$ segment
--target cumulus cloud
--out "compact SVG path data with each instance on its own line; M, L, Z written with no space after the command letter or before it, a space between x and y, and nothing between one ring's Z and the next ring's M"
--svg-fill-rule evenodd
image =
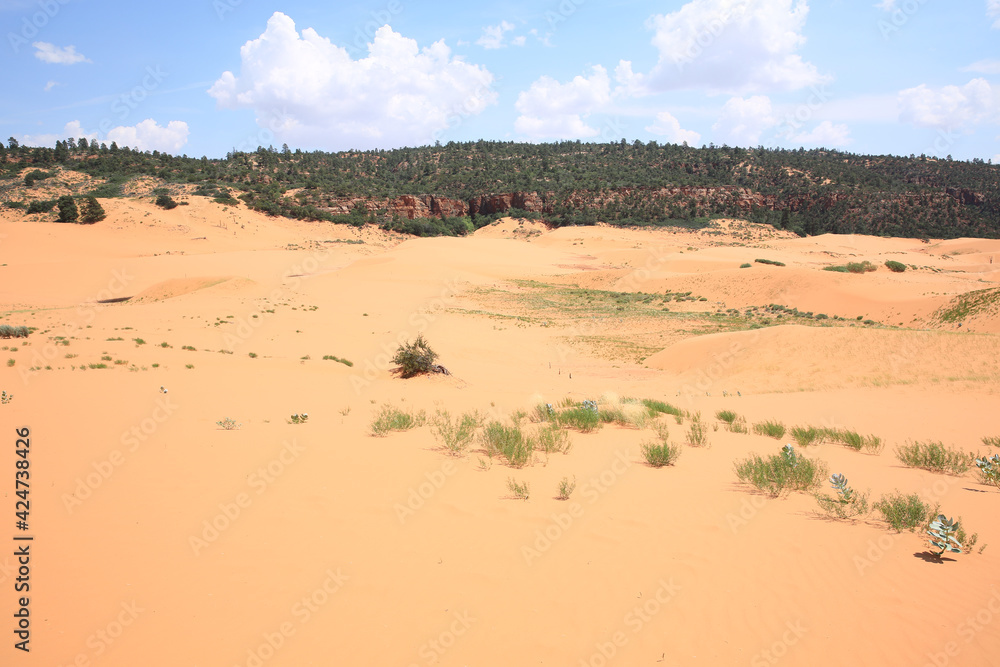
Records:
M505 33L512 31L516 26L504 20L499 25L484 27L482 36L476 41L476 44L486 49L499 49L507 46L505 39ZM515 45L520 46L525 43L525 36L520 36L513 39L511 43Z
M667 111L657 113L655 122L644 129L649 132L665 137L668 142L676 144L686 143L691 146L695 146L699 144L701 136L698 132L682 129L679 120Z
M1000 122L1000 87L994 88L985 79L977 78L962 86L951 85L936 89L923 85L901 91L899 95L900 121L923 127L947 130L971 131L979 124Z
M850 130L846 124L834 124L827 119L818 124L812 131L788 134L786 138L787 142L795 146L838 148L845 147L851 143Z
M182 121L171 121L165 126L160 126L152 119L147 119L133 126L119 126L108 131L106 137L108 142L116 142L121 146L126 145L141 151L154 150L176 154L187 142L189 131L187 123Z
M542 76L534 82L528 90L520 93L514 106L520 114L515 123L515 131L532 139L569 139L593 137L599 134L598 130L588 125L584 119L589 114L608 104L611 99L610 77L603 66L594 66L590 77L577 76L567 83L561 83L548 76Z
M454 56L442 40L420 50L416 41L399 35L386 25L377 30L366 57L354 61L346 50L308 28L299 34L292 19L280 12L273 13L262 36L246 43L241 49L241 69L238 76L226 70L208 91L224 109L250 108L255 111L258 125L276 134L280 142L334 150L350 148L389 147L429 143L439 133L467 117L477 115L497 99L491 88L494 76L483 67L467 63Z
M1000 60L996 59L983 59L960 69L960 71L987 74L1000 74Z
M654 32L653 44L659 52L658 62L649 74L641 77L647 93L679 89L704 89L710 92L744 93L799 89L829 80L797 53L806 40L802 32L808 15L807 0L692 0L675 12L652 16L646 23Z
M763 132L777 124L778 120L773 111L770 99L766 96L753 96L749 98L732 97L724 105L720 116L712 128L717 138L727 145L751 147L761 145L760 139Z
M77 52L75 46L59 47L51 43L43 42L38 41L32 44L35 48L35 57L47 63L69 65L84 62L92 62L83 55Z

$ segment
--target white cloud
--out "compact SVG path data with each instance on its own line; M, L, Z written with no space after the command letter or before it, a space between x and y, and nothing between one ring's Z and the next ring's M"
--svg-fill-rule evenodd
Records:
M120 126L107 131L106 142L116 142L121 146L126 145L141 151L154 150L176 154L187 142L189 131L187 123L182 121L171 121L164 127L159 125L152 119L147 119L133 126Z
M974 126L984 123L996 123L1000 121L1000 87L994 88L984 79L977 78L962 86L949 85L938 89L932 89L923 84L914 88L904 90L899 93L900 121L905 122L921 127L961 131L972 131Z
M971 64L960 69L960 71L967 72L972 72L986 74L1000 74L1000 60L996 59L984 59Z
M241 70L238 77L227 70L208 91L223 108L252 108L256 113L258 125L276 133L278 142L329 149L388 147L428 143L440 132L465 117L478 114L497 99L491 88L494 76L484 67L469 64L454 56L442 40L420 50L416 41L399 35L387 25L377 29L367 57L353 61L346 50L308 28L299 35L291 18L275 11L261 37L247 42L241 49Z
M44 87L44 91L47 92L58 85L60 85L58 82L49 80Z
M673 115L665 111L657 114L655 122L644 129L649 132L665 137L668 142L676 144L681 144L686 142L689 146L695 146L699 144L701 137L698 132L682 129L678 120Z
M779 90L793 90L830 80L795 52L807 41L802 33L808 13L807 0L692 0L675 12L651 17L646 24L656 32L652 42L659 52L658 64L642 79L648 93L696 87L712 92L749 92Z
M811 132L791 133L786 137L786 142L795 146L837 148L845 147L851 143L850 130L846 124L834 124L828 120L820 122Z
M598 135L598 130L586 124L584 117L608 104L611 99L610 78L603 66L594 66L589 77L577 76L568 83L563 84L547 76L542 76L534 82L528 90L520 93L515 105L520 115L515 122L515 131L532 139L567 139L592 137Z
M512 31L516 26L504 20L499 25L483 27L483 34L476 42L476 44L486 49L499 49L508 45L505 42L505 33ZM523 45L525 38L523 36L513 39L515 45Z
M88 133L83 130L80 121L74 120L66 124L62 133L58 134L22 135L21 137L17 137L20 143L30 146L37 146L54 147L57 140L62 141L72 137L73 139L86 138L91 141L97 138L97 132Z
M515 37L511 40L511 44L515 46L524 46L526 42L526 36L522 35Z
M75 46L71 45L66 47L58 47L51 43L43 42L38 41L32 44L35 48L35 57L47 63L69 65L82 62L92 62L83 55L77 52Z
M988 18L996 19L992 25L992 28L996 29L1000 29L1000 0L986 0Z
M773 112L770 99L766 96L754 96L749 98L733 97L726 102L719 118L712 128L716 134L716 138L731 146L755 147L761 144L760 139L763 132L777 124L778 120Z
M888 12L895 11L897 4L897 0L880 0L875 6L883 10Z

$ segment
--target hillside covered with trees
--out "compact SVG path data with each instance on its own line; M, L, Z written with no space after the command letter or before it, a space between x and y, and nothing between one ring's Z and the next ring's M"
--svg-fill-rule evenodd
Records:
M123 185L140 175L161 179L166 187L190 186L191 193L229 204L242 200L248 206L272 215L356 225L371 224L418 235L464 234L504 214L538 218L553 226L605 223L622 226L669 225L701 227L714 217L737 217L807 234L848 233L929 238L1000 237L1000 166L977 160L966 162L920 156L868 156L830 150L707 147L622 141L602 144L574 142L537 144L483 141L410 148L332 153L259 147L255 152L232 151L224 159L190 158L71 139L57 142L56 148L23 147L13 139L0 144L0 204L13 209L43 208L47 203L12 196L15 187L25 191L57 167L87 174L102 184L78 197L122 197Z

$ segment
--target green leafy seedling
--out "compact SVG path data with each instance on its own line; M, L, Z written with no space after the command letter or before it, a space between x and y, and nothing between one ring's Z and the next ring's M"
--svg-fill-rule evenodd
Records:
M954 553L962 553L962 544L954 537L959 528L959 524L951 519L939 514L936 519L932 521L927 532L931 536L930 543L941 550L934 555L939 558L947 551Z

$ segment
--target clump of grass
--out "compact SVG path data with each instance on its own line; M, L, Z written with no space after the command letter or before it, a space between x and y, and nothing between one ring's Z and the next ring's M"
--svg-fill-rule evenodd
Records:
M737 413L729 410L721 410L716 413L716 418L720 421L724 422L730 427L738 417Z
M141 338L134 338L134 343L135 341L136 346L138 346L146 344L145 340Z
M15 338L28 337L30 333L30 329L26 326L15 326L4 324L0 326L0 338Z
M659 414L667 414L675 416L681 416L682 412L680 409L668 403L653 399L642 399L642 403L646 406L652 416Z
M336 356L332 355L324 355L322 359L325 360L332 360L339 363L343 364L349 367L353 367L353 362L344 358L340 358Z
M642 454L649 465L656 468L673 465L681 453L681 446L669 442L669 430L666 424L658 423L653 426L657 436L656 441L646 442L641 445Z
M753 430L756 434L779 439L783 437L786 431L785 426L779 422L769 421L766 421L753 424Z
M890 271L899 273L904 272L907 268L905 264L894 260L886 260L885 265Z
M752 264L750 263L742 263L739 268L743 269L746 268L751 268Z
M692 446L697 447L707 447L709 444L707 427L702 421L700 411L691 416L691 421L689 429L687 433L687 443Z
M735 471L739 480L749 484L773 497L778 497L793 490L802 491L809 491L819 486L820 480L826 476L826 465L820 461L814 461L803 456L798 455L790 445L786 445L779 454L775 454L765 458L755 454L748 458L735 463Z
M558 488L558 493L557 498L560 500L568 500L570 496L576 488L576 479L575 475L572 481L567 477L563 477L559 483Z
M877 454L883 449L884 444L880 437L873 435L864 436L855 431L844 429L824 428L820 431L824 439L839 443L858 451L864 450L871 454Z
M600 428L602 422L601 421L595 404L592 409L590 406L582 406L566 409L560 412L557 417L557 422L561 427L568 428L572 428L584 433L588 433Z
M455 456L462 456L473 440L477 429L481 426L483 419L477 412L464 413L453 420L449 412L445 410L438 410L431 420L431 431L441 442L448 454Z
M427 420L424 411L416 413L405 411L388 404L383 404L378 411L370 425L371 435L384 438L390 431L405 431L422 425Z
M297 413L291 415L287 423L292 424L303 424L307 423L309 418L307 413Z
M241 428L242 424L236 422L228 417L220 421L216 422L219 427L225 430L235 430Z
M939 505L931 505L922 501L918 494L903 495L897 491L887 496L883 496L873 504L873 508L881 513L884 520L897 532L904 530L912 531L919 527L928 525L938 515Z
M622 426L638 428L644 428L648 420L652 415L647 406L639 400L627 398L620 399L614 396L604 396L601 401L598 408L598 417L602 423L614 423Z
M90 363L87 368L94 369L106 369L108 368L107 364L103 363ZM10 359L7 365L12 366L13 364L9 362L14 361Z
M517 425L508 426L498 421L493 421L486 425L481 434L480 438L484 451L491 460L495 457L502 458L510 467L519 468L532 463L535 441Z
M741 433L745 434L748 433L748 429L745 418L741 416L739 416L731 423L727 425L727 430L734 433Z
M965 452L949 449L940 442L929 441L925 443L916 441L897 447L896 452L897 458L907 466L925 469L930 471L955 475L961 475L968 471L976 455Z
M985 446L989 446L1000 447L1000 436L985 436L981 439Z
M802 427L800 426L791 428L791 434L799 446L808 446L817 443L822 440L823 434L822 430L814 427Z
M755 259L755 262L764 264L782 267L786 265L781 262L773 260L766 259L762 259L758 258L759 259Z
M877 271L877 266L866 260L862 262L851 262L845 265L830 266L824 267L824 270L829 271L860 274L863 273Z
M570 450L572 446L570 441L568 432L559 428L557 424L550 424L540 428L536 432L535 439L537 443L537 448L546 454L559 453L567 454Z
M512 477L507 479L507 487L514 499L524 500L528 500L530 496L530 486L528 482L519 482Z

